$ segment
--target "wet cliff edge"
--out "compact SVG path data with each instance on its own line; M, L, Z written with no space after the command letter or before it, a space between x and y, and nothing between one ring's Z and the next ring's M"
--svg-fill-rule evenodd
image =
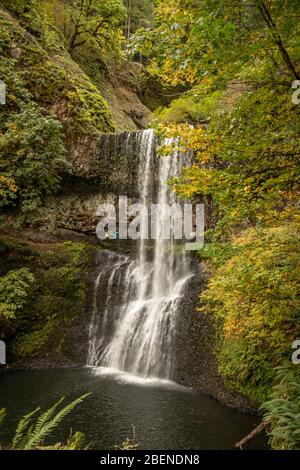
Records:
M217 356L215 350L215 336L214 321L212 315L197 312L197 306L199 303L199 294L206 288L207 280L207 274L195 256L194 262L195 268L195 274L188 285L182 303L179 317L177 320L177 330L175 350L176 361L175 374L175 381L196 391L210 395L220 403L228 407L233 408L245 413L255 414L259 414L258 405L246 397L236 392L229 390L218 371L218 367Z

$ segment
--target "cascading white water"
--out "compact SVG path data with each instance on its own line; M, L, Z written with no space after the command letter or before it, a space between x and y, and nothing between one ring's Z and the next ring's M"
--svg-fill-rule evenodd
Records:
M172 379L174 364L174 346L177 317L185 286L192 275L183 247L178 245L174 239L174 211L170 215L170 239L166 239L164 232L169 207L177 202L175 193L170 190L167 182L180 173L183 166L188 164L188 156L175 151L166 156L159 157L158 178L155 193L153 189L153 184L155 145L155 137L152 130L146 130L140 133L139 144L139 194L141 203L148 205L155 202L158 208L155 227L156 237L151 246L142 238L139 243L137 260L133 261L125 256L110 252L102 253L98 256L107 257L96 280L93 314L90 326L88 365L108 367L145 377L156 377ZM147 225L148 215L141 213L141 227ZM106 293L99 309L99 290ZM170 145L174 141L166 139L165 144ZM111 300L114 296L118 297L117 304ZM156 193L155 201L152 200Z

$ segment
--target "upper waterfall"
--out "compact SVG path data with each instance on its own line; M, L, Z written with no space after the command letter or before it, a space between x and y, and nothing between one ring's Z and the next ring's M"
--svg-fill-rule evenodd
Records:
M158 164L155 160L157 141L153 130L146 130L139 133L138 139L133 137L138 144L139 160L139 185L138 190L140 201L143 205L157 204L158 210L155 221L156 239L150 243L142 237L139 242L136 260L111 252L99 252L99 272L95 285L93 313L89 331L89 340L88 365L109 367L145 377L156 377L172 379L174 366L174 355L173 351L176 331L176 321L185 287L192 275L189 260L182 245L178 244L174 236L174 212L167 213L169 207L178 202L175 194L168 185L168 181L180 174L182 167L189 164L190 156L174 150L168 155L158 157ZM170 215L170 239L164 239L164 227ZM148 223L146 213L142 213L140 227ZM166 139L165 144L169 146L173 143L171 139ZM128 134L127 144L129 149L131 134ZM101 294L105 290L104 302L101 301ZM118 298L117 305L115 299L116 295Z

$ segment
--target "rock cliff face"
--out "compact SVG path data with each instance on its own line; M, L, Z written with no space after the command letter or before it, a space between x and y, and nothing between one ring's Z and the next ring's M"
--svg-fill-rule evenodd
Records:
M134 63L124 63L118 66L111 64L103 72L103 67L94 58L72 57L63 46L60 36L50 41L33 30L25 22L21 23L9 13L0 8L0 51L2 58L14 73L20 77L36 103L49 113L54 114L61 123L68 158L74 173L78 176L93 176L95 161L100 161L99 142L100 136L105 133L137 130L147 126L150 111L142 103L139 98L139 94L142 78L142 66Z
M144 82L145 71L142 64L135 62L127 62L112 74L108 74L100 79L99 84L99 88L102 95L106 100L116 126L116 130L120 132L126 131L129 132L148 127L150 112L148 108L142 102L140 98L142 96L145 87Z
M56 197L52 197L46 202L42 216L36 224L42 231L50 233L56 233L62 230L67 230L79 233L83 235L90 235L95 237L95 230L100 217L96 215L98 207L102 204L112 204L118 208L118 196L114 193L109 192L105 193L100 192L94 185L86 192L86 182L80 183L74 183L72 192L62 194ZM136 201L128 197L128 205Z
M139 160L139 146L142 132L121 132L102 134L98 137L95 147L93 157L82 162L82 166L78 166L79 175L89 179L98 183L98 189L104 192L111 191L117 194L126 194L130 196L137 196L137 184Z
M65 176L63 185L60 193L46 200L42 217L37 221L37 225L45 231L54 233L61 229L70 230L87 234L94 234L99 218L96 214L97 208L100 204L108 203L118 207L118 196L127 196L129 206L132 202L138 202L138 193L139 167L140 150L142 135L141 131L134 132L112 133L101 135L98 139L93 159L85 160L80 172L82 176ZM155 168L158 166L154 164L153 181L155 178ZM154 161L158 163L157 155L154 155Z
M197 307L199 292L205 289L208 279L207 271L204 263L199 263L195 256L194 261L196 274L188 287L177 322L176 346L175 350L176 358L175 381L183 385L212 396L221 403L229 407L238 409L243 412L256 414L257 410L255 404L245 397L238 393L230 391L224 382L218 371L217 351L214 350L215 340L215 331L213 318L208 314L201 314L197 312Z
M61 189L57 196L46 200L43 214L37 222L37 226L44 231L71 230L85 234L94 232L96 224L95 211L98 205L103 202L111 202L115 203L118 195L125 195L134 200L137 196L138 161L137 142L140 130L149 125L150 110L139 100L143 93L144 74L143 65L136 63L124 62L120 64L112 63L105 64L93 56L86 56L79 52L72 56L67 51L60 36L56 37L53 30L50 38L33 28L23 19L17 18L0 7L0 49L1 61L5 62L4 75L7 67L9 73L18 77L30 94L32 101L46 113L54 114L62 126L62 134L70 167L70 173L63 175Z

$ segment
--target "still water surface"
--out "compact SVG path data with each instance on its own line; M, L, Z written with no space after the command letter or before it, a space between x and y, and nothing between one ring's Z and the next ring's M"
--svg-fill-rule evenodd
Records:
M0 429L2 443L10 441L17 423L21 416L39 406L46 409L62 396L66 396L66 403L87 392L93 393L67 417L53 436L54 441L65 441L69 434L70 429L82 431L94 449L110 450L119 445L127 438L132 438L132 425L135 429L136 439L140 449L150 450L229 449L234 448L234 443L246 435L258 424L259 418L239 413L219 404L212 398L166 381L137 379L124 374L117 374L107 370L91 368L61 369L10 371L0 374L0 407L7 408L7 415L4 423ZM266 438L263 434L246 447L252 449L266 449Z

